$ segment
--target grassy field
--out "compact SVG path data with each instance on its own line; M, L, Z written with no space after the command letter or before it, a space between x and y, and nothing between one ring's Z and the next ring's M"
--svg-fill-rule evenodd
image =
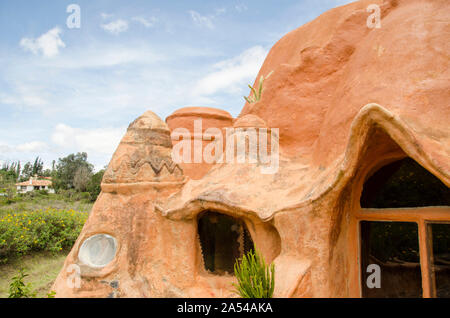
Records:
M13 276L17 274L21 267L28 275L24 281L32 284L32 290L36 292L38 297L46 297L52 285L63 265L64 261L86 218L92 207L93 203L83 200L70 200L58 195L42 195L44 196L27 197L8 204L0 204L0 258L0 298L9 297L9 285ZM64 239L67 244L55 242ZM4 253L14 248L8 255Z
M79 212L90 212L90 211L94 203L83 201L84 200L74 201L67 200L59 195L49 195L47 196L30 197L20 201L9 204L0 205L0 212L5 211L32 211L36 210L49 208L54 209L67 210L72 209Z
M69 251L63 251L55 255L47 252L39 252L24 256L10 261L8 264L0 265L0 298L4 298L8 297L9 291L9 285L12 277L16 275L19 268L23 268L29 276L24 279L25 283L31 283L33 291L37 292L37 297L46 297L46 296L63 265L65 258Z

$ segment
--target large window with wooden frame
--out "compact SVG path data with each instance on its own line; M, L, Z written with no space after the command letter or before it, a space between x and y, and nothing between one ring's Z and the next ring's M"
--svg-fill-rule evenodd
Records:
M366 180L363 187L360 204L361 209L356 212L359 240L359 257L361 297L450 297L450 191L447 186L411 158L406 158L384 166ZM370 264L379 265L381 284L376 287L367 285L368 274L367 269Z

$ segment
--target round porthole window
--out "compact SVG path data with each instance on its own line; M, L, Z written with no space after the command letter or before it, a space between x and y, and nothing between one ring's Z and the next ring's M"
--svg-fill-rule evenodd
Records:
M116 252L117 246L116 239L110 235L104 234L97 234L90 237L84 241L79 251L79 258L81 262L92 267L103 267L110 263L114 259Z

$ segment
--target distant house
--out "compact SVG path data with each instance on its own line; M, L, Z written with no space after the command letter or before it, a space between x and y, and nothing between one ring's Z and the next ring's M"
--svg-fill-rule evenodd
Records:
M35 176L36 177L29 177L31 178L27 181L19 183L16 183L17 191L19 193L25 193L40 190L45 190L49 192L47 193L55 193L54 189L52 187L52 183L51 178L48 177L41 179Z

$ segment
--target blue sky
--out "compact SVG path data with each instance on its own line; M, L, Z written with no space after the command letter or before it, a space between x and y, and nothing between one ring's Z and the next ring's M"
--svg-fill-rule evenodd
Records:
M163 119L177 109L186 106L208 106L224 109L237 116L244 104L243 95L249 94L247 85L252 83L269 50L279 38L331 8L350 2L345 0L251 1L241 0L205 1L97 0L93 1L33 0L0 0L0 162L20 160L24 162L40 156L47 167L51 165L51 161L78 151L86 151L97 169L107 165L128 124L147 110L153 110ZM81 28L67 28L66 21L69 15L65 9L72 3L80 6Z

